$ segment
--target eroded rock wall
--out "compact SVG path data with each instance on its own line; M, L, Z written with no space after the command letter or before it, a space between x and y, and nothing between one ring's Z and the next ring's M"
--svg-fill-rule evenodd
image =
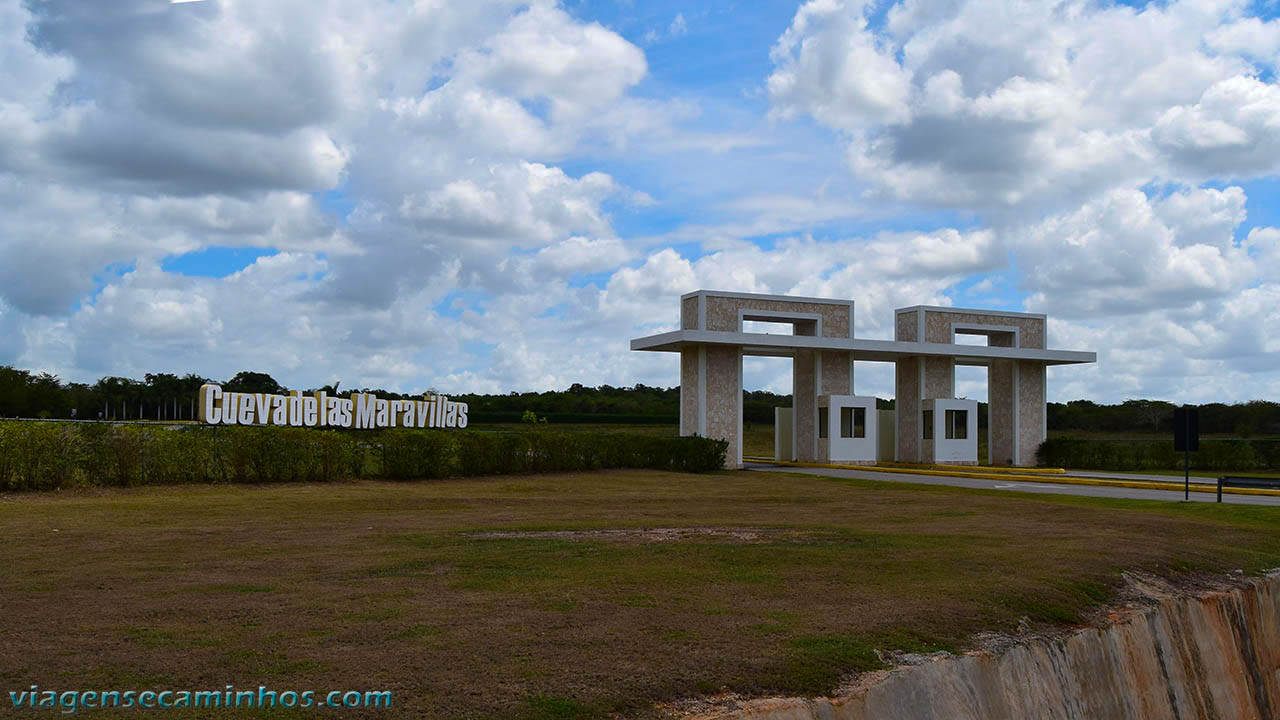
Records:
M1140 601L1112 614L1104 626L1085 629L1061 637L1039 637L1009 641L1004 648L943 657L867 676L847 694L833 698L780 698L749 701L698 716L710 720L1058 720L1275 720L1280 717L1280 574L1243 581L1226 588L1188 594L1148 580L1135 585Z

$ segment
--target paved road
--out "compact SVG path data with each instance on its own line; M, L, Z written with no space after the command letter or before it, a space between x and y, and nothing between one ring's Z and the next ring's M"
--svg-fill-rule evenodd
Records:
M963 477L890 473L871 471L821 468L783 467L747 461L744 465L745 470L791 472L815 475L925 484L946 485L971 488L1008 490L1038 494L1064 494L1097 497L1176 501L1183 501L1183 492L1100 486L979 479ZM1223 498L1224 503L1280 506L1280 496L1239 495L1224 493ZM1207 502L1216 502L1216 494L1191 492L1190 501Z
M1169 475L1094 471L1070 470L1065 474L1069 476L1103 479L1113 479L1132 480L1150 482L1174 482L1181 483L1185 480L1183 475ZM1206 484L1216 487L1217 478L1191 475L1189 480L1193 484Z

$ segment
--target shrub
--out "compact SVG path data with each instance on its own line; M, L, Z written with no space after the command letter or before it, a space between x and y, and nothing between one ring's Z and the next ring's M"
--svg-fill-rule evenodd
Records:
M16 423L0 422L0 490L16 489L16 483L19 476L17 470L17 457L13 445L13 439L16 432Z
M1049 439L1042 443L1037 453L1038 465L1083 469L1122 470L1176 470L1183 468L1184 454L1173 450L1172 439L1117 439L1093 438L1087 439L1066 436ZM1190 454L1191 469L1213 471L1245 471L1280 467L1280 444L1272 441L1210 438L1201 438L1199 450Z
M150 484L181 483L185 484L209 482L214 476L215 450L213 433L197 428L166 427L162 429L158 428L149 433L149 441L145 449L145 483Z
M375 441L379 447L381 463L379 476L389 479L438 478L450 474L454 447L445 430L431 430L389 429L379 432Z
M724 467L727 442L695 437L668 437L592 432L558 432L542 427L521 433L395 429L372 432L271 427L195 427L17 422L0 422L0 490L43 490L82 484L97 486L211 482L262 483L300 481L334 481L364 477L407 479L591 470L609 468L642 468L702 473Z
M8 422L0 436L0 452L5 456L0 465L0 487L17 490L44 490L70 486L75 482L75 471L84 446L74 428L53 424L30 422Z
M530 466L529 455L531 451L531 443L526 433L492 433L471 431L457 434L457 449L458 471L465 476L507 474L515 474L528 472Z
M315 480L329 482L360 476L362 464L357 459L361 450L352 435L335 431L313 431L312 442Z

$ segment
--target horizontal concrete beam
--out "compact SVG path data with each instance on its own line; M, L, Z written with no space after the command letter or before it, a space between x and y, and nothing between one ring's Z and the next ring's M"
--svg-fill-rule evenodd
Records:
M685 329L630 340L630 350L637 351L677 352L684 346L700 344L742 346L745 356L788 356L796 350L829 350L851 352L854 360L879 361L892 361L911 356L929 356L954 358L961 364L983 364L994 359L1027 360L1052 365L1096 363L1096 352L1052 350L863 339L716 331Z

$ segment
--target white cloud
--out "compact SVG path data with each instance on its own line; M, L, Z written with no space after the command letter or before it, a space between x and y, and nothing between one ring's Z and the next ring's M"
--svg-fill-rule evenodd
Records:
M307 1L158 4L152 0L0 0L0 359L78 379L166 370L224 377L244 368L268 371L291 383L491 391L601 383L676 383L672 357L626 351L628 338L676 326L678 295L699 287L854 298L860 336L889 337L893 307L990 296L1052 313L1054 345L1103 350L1100 367L1055 374L1055 397L1173 392L1192 376L1200 393L1228 398L1279 386L1273 360L1280 340L1268 321L1279 297L1280 233L1248 225L1243 182L1278 173L1277 22L1259 20L1237 3L1170 2L1141 9L1083 3L899 2L879 21L881 6L828 0L806 3L777 35L761 94L692 95L665 76L650 84L646 54L616 31L549 0L472 3ZM190 277L163 270L170 256L217 247L278 250L225 278ZM679 37L708 18L699 10L656 20L655 40ZM892 373L873 366L859 377L887 387ZM782 387L778 367L751 375Z
M1217 51L1232 54L1241 54L1262 62L1271 62L1273 66L1280 61L1280 20L1264 21L1256 17L1245 17L1217 28L1206 36L1207 43Z
M868 31L862 3L846 6L831 0L816 0L805 5L799 10L793 23L774 48L772 55L778 67L768 80L769 95L784 116L806 111L834 128L906 121L910 116L911 76L893 59L892 48Z
M646 32L643 39L644 45L651 45L684 36L688 33L688 24L683 12L678 12L664 31L660 31L655 29L651 29Z
M1248 23L1236 4L1179 2L1141 8L1070 3L960 2L940 5L910 0L890 7L887 25L878 31L867 24L868 5L836 0L815 0L802 7L774 50L775 67L767 86L777 113L810 115L847 136L851 169L879 190L911 201L1028 217L1072 207L1112 187L1160 179L1199 182L1208 177L1249 178L1279 171L1276 85L1258 80L1256 57L1275 36L1275 24ZM1221 32L1212 51L1202 39L1220 28Z
M678 37L687 34L688 28L686 20L682 12L678 12L672 21L668 29L669 36L674 37Z
M1216 83L1207 89L1195 105L1173 107L1164 112L1152 130L1152 137L1158 148L1188 177L1199 179L1216 177L1235 178L1280 173L1280 87L1249 77L1236 76Z
M515 246L544 245L571 232L601 232L607 230L608 224L599 204L618 189L612 178L602 173L590 173L578 179L570 178L560 169L533 163L522 163L518 167L493 167L481 183L470 180L455 180L427 193L407 195L402 202L399 212L409 220L431 227L433 232L441 231L461 241L491 241L501 243L504 247Z
M619 99L625 90L638 82L648 72L643 52L615 33L595 23L585 24L574 20L559 8L536 4L515 17L506 28L478 48L462 52L457 61L465 70L460 76L522 99L545 99L550 105L550 117L554 120L578 119L585 114Z
M1055 315L1074 318L1136 314L1160 308L1169 310L1221 299L1244 288L1258 279L1254 261L1233 241L1232 232L1243 219L1244 194L1236 187L1225 191L1203 190L1182 192L1154 202L1137 190L1118 190L1071 213L1053 217L1033 227L1017 238L1017 251L1025 288L1031 291L1030 305Z

